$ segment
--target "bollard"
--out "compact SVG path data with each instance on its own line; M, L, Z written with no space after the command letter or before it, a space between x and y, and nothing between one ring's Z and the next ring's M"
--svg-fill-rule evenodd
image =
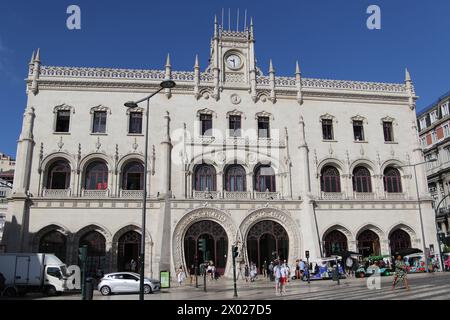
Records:
M86 279L85 292L85 299L83 300L93 300L93 295L94 287L93 278L88 278Z

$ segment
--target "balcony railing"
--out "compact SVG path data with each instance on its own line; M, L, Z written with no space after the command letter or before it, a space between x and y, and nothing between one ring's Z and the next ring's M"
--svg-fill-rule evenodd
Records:
M82 197L89 198L105 198L109 196L109 189L99 190L87 190L83 189L82 192Z
M120 197L122 198L135 199L139 199L143 198L144 194L144 191L142 190L122 190L121 188L120 193Z
M52 198L66 198L71 196L71 189L48 189L44 188L43 191L43 197Z
M391 193L385 192L385 199L388 200L403 200L407 199L407 197L406 193Z
M224 192L216 191L193 191L193 199L223 199L242 200L246 200L250 199L257 200L281 200L282 196L280 192L257 192L245 191L241 192L223 191Z
M239 200L240 199L251 199L252 197L252 193L247 191L239 192L224 191L224 199L235 199Z
M355 200L374 200L376 197L374 193L355 192L353 196Z
M264 199L269 200L280 200L281 198L281 194L278 192L254 192L254 199L260 200Z
M218 191L194 191L194 198L197 199L219 199L220 197L220 192Z
M340 192L322 192L321 195L321 199L324 200L344 200L345 198L345 197L344 193Z

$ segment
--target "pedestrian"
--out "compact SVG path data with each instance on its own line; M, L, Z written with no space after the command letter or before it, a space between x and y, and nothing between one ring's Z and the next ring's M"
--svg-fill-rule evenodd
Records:
M281 295L280 287L281 271L281 267L278 261L276 261L274 262L273 271L275 283L275 294L277 295Z
M250 271L250 278L251 282L254 282L257 276L257 268L255 263L251 262Z
M132 258L130 264L131 272L135 272L136 270L137 264L135 260L133 259Z
M300 277L298 278L303 279L303 275L305 274L306 264L302 259L300 259L299 264L299 269Z
M181 265L177 271L177 279L180 287L181 285L182 287L182 284L186 277L186 275L182 266Z
M267 277L267 262L265 259L262 267L262 273L264 277Z
M192 286L194 279L195 275L196 277L195 272L195 266L196 265L192 264L189 270L190 279L190 283Z
M246 282L248 282L250 274L249 273L249 267L246 263L245 268L245 274L244 272Z
M352 274L353 259L349 256L348 258L347 256L346 263L346 271L348 276L350 277Z
M266 267L267 271L266 269L267 279L268 277L270 281L271 273L271 262L269 263L267 263ZM272 267L273 269L273 264Z
M244 264L242 260L239 265L238 273L237 278L238 281L239 279L239 275L243 280L245 279L244 276Z
M279 292L280 290L280 295L282 295L286 293L286 287L287 281L289 274L289 270L286 263L285 263L281 265L280 270L280 282L279 280L280 285Z
M273 281L274 277L273 278L274 272L274 263L271 261L268 268L268 272L270 281Z
M392 286L392 290L394 290L398 282L403 281L403 283L407 290L409 291L409 287L407 277L407 268L401 256L399 254L395 262L395 271L394 278Z

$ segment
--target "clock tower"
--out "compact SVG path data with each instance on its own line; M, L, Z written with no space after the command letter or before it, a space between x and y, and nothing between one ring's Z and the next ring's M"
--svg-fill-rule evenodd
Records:
M255 42L254 38L253 19L251 18L249 27L245 26L243 30L231 30L230 27L226 31L223 25L219 25L217 21L217 17L215 17L214 26L214 34L211 45L211 51L210 64L207 71L212 73L214 77L215 87L213 96L217 101L220 97L220 92L228 88L239 89L246 89L251 93L252 98L256 99L256 75L262 73L256 68L256 63L254 46Z

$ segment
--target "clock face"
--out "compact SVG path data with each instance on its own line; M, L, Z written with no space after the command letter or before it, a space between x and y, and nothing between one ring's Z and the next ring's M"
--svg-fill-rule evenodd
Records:
M242 64L242 60L241 59L238 55L234 54L230 54L226 59L226 63L229 68L235 70L240 68Z

